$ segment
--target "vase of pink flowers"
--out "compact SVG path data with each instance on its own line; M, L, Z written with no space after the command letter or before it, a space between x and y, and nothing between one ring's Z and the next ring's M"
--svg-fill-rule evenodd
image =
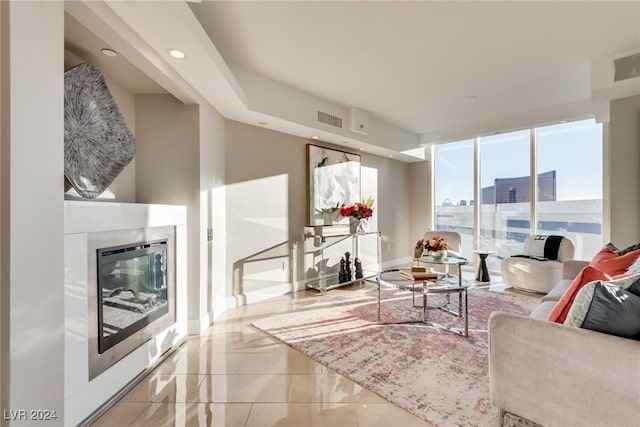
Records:
M431 258L437 261L441 260L447 256L448 244L441 236L437 235L432 237L429 239L425 239L424 244L424 248L425 250Z

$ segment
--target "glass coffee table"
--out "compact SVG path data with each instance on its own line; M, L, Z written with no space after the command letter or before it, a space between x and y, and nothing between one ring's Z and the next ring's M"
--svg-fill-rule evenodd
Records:
M414 293L422 294L422 305L417 307L422 308L422 318L421 322L468 338L468 301L467 290L470 284L461 278L461 266L467 263L466 259L450 257L443 260L433 261L425 260L425 256L420 262L458 266L458 277L440 273L436 279L423 279L413 278L401 273L402 269L389 269L380 271L376 277L378 296L377 316L380 324L381 315L381 290L382 286L410 291ZM434 309L440 310L460 318L464 325L462 329L446 327L429 321L428 311ZM445 294L444 304L429 307L427 297L432 294ZM457 310L452 308L451 294L457 294L458 298ZM400 323L415 323L409 321Z

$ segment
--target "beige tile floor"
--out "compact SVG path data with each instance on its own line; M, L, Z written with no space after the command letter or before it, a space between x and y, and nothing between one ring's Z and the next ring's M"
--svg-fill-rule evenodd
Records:
M431 425L359 386L353 382L250 326L253 321L269 315L291 311L314 302L323 297L314 291L301 291L296 293L229 310L200 337L190 337L188 341L92 425L99 427L110 426L253 426L300 426L379 427L418 426L427 427ZM354 288L346 287L330 291L331 293L348 292ZM364 286L376 286L367 282Z

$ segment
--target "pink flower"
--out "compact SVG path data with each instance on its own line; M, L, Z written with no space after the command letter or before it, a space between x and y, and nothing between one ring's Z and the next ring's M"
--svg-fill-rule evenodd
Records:
M434 236L429 240L425 240L424 243L425 250L429 251L433 251L444 250L448 249L448 244L443 238L438 235Z

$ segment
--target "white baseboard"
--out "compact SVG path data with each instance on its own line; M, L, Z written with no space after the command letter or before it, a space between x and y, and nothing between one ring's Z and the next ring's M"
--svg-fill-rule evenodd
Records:
M218 319L221 315L225 313L227 309L238 307L257 302L305 289L304 283L297 281L291 284L284 284L273 286L260 290L234 296L227 297L213 308L213 310L203 316L198 320L189 320L188 325L188 333L191 335L197 335L202 333Z
M199 319L190 319L188 322L188 335L199 335L203 333L213 322L213 316L214 312L208 312Z
M233 306L229 304L232 300L232 298L228 297L223 300L214 306L213 311L211 315L212 321L212 323L216 321L228 308L232 307Z
M268 287L263 289L249 292L235 296L235 302L234 306L236 307L261 301L290 293L299 289L296 283L287 283Z

